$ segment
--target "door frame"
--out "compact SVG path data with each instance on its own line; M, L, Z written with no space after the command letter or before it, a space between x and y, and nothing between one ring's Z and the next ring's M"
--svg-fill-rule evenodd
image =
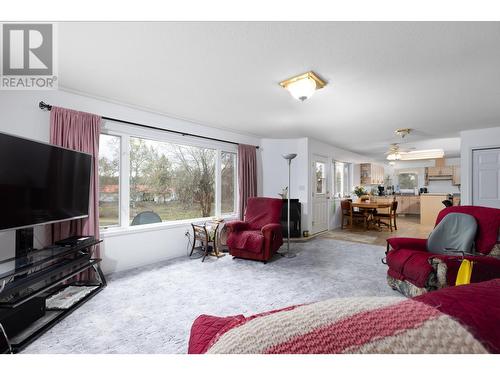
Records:
M309 175L309 179L311 188L311 234L314 234L324 232L330 230L330 213L329 215L331 192L331 183L332 163L329 157L321 154L313 153L311 155L311 164L310 162L311 171ZM322 231L314 232L314 203L316 191L315 190L316 186L314 182L313 182L315 170L315 161L324 162L325 164L325 197L327 202L326 229Z
M468 193L469 203L470 205L474 205L474 153L475 151L498 150L500 151L500 145L496 146L474 147L473 146L470 150L469 158L470 172L469 177L467 182L468 182L469 191ZM462 169L461 173L463 174L464 172Z
M472 145L462 144L462 150L460 156L461 178L461 184L460 188L461 196L461 205L472 205L472 201L473 197L472 193L473 165L473 151L478 150L496 148L500 148L500 143L496 144Z

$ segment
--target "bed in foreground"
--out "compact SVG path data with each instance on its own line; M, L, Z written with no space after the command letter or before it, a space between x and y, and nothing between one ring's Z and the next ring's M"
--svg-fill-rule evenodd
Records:
M193 354L241 353L254 354L287 354L382 353L500 353L500 278L487 282L447 288L410 299L395 297L377 297L332 299L304 305L294 306L247 317L240 315L228 317L200 316L194 321L191 331L188 353Z

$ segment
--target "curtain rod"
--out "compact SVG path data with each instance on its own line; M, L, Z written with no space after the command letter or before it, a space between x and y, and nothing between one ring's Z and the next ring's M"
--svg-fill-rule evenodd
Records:
M146 125L134 122L119 119L105 116L101 116L101 119L114 121L141 127L151 129L164 131L185 136L195 137L214 141L232 144L239 145L239 143L225 140L188 133L163 128L149 125ZM40 100L39 105L39 109L44 110L51 111L52 105L46 103ZM259 149L259 146L254 146L258 149Z

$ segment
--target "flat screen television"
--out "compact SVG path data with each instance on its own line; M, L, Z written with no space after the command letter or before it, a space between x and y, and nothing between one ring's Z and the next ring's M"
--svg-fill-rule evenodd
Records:
M14 229L84 217L88 216L90 183L92 155L22 138L0 133L0 230Z

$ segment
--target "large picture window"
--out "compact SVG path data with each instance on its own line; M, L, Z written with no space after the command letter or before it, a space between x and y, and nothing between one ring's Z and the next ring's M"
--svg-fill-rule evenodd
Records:
M119 182L120 160L120 137L105 134L101 134L99 144L99 215L100 225L105 227L110 226L118 226L120 223L120 186Z
M184 146L131 137L130 142L130 220L133 221L136 216L146 211L151 211L155 213L164 221L215 216L215 150L190 146Z
M220 149L216 146L188 145L167 140L156 140L124 134L120 136L102 134L99 165L101 188L100 213L101 227L138 225L162 222L212 217L236 213L237 187L237 157L236 148ZM123 149L123 158L120 160L120 143ZM124 175L120 177L120 170L124 170Z

